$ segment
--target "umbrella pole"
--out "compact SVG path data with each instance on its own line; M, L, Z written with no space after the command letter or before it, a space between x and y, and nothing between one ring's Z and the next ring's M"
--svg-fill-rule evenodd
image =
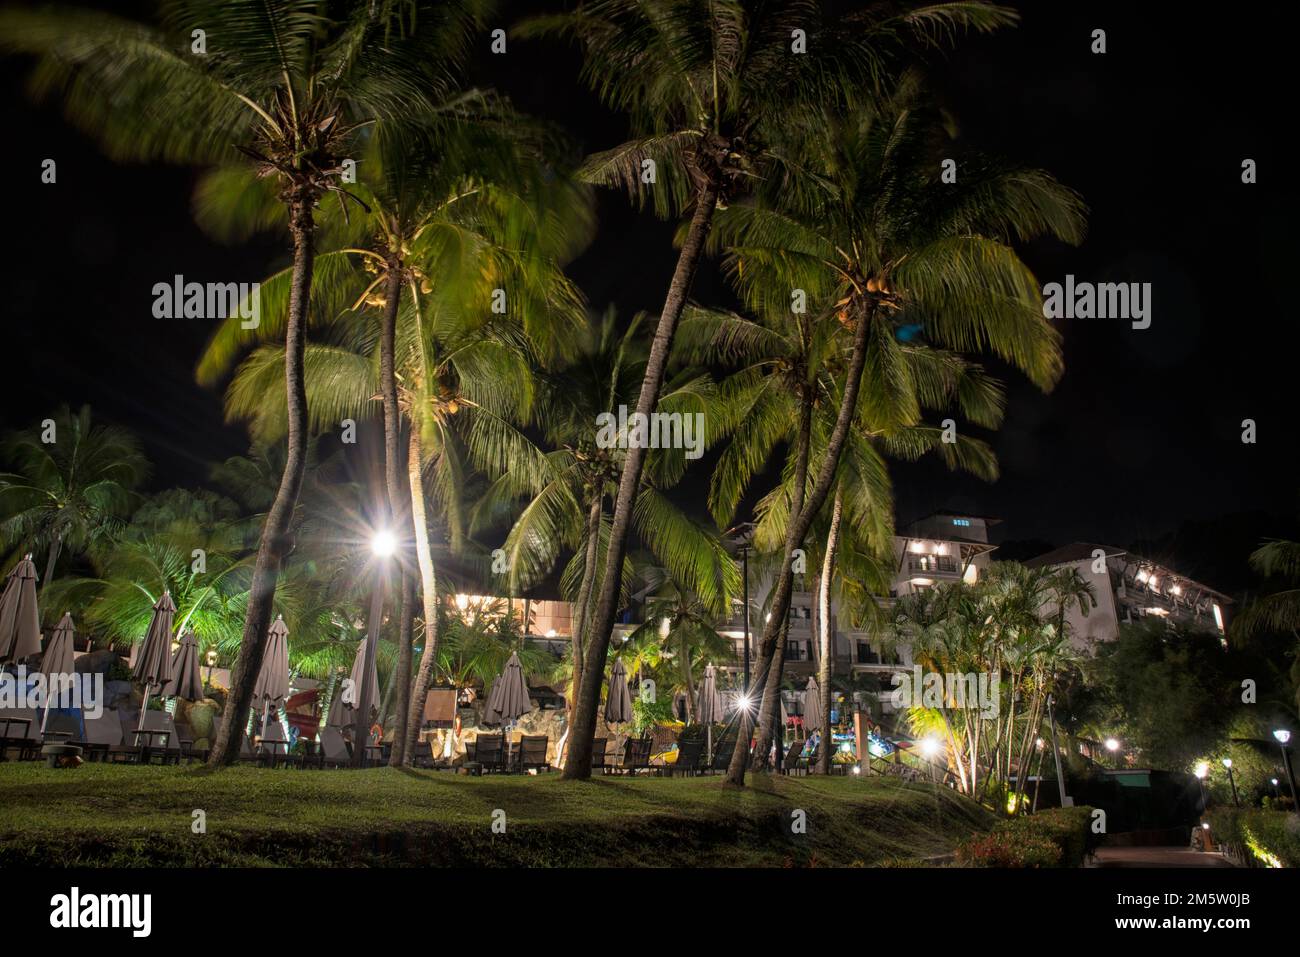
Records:
M710 768L713 762L712 741L712 727L710 723L706 725L706 737L707 745L706 749L707 753L706 763Z

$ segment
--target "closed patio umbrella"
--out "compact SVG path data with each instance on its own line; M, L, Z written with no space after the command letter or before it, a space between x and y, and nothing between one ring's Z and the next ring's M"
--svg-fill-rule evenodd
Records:
M281 615L277 617L268 630L268 642L253 693L253 702L263 710L262 731L263 737L268 737L267 725L272 707L282 702L288 697L289 691L287 628Z
M176 606L166 590L153 606L153 613L145 637L138 649L133 677L144 685L144 696L137 730L143 730L148 704L155 690L160 690L171 678L171 638Z
M51 698L61 682L61 676L74 674L74 664L73 643L75 628L70 613L66 613L55 628L41 661L40 672L44 677L46 689L45 707L41 725L42 733L45 730L52 707Z
M489 727L493 727L502 723L502 718L499 706L502 688L503 673L497 675L488 694L484 707L483 724Z
M723 712L722 703L716 687L716 670L710 662L706 667L698 692L697 701L697 719L706 726L707 754L707 763L712 766L712 727L723 720Z
M164 697L178 697L188 701L197 701L205 696L200 670L197 640L192 630L186 629L180 638L180 646L172 660L172 678L164 687L162 693Z
M346 706L343 701L342 686L335 688L327 715L325 727L342 730L351 720L345 710Z
M350 677L352 688L351 700L343 703L351 714L347 723L351 724L355 722L355 712L360 708L362 700L367 697L373 709L377 709L380 698L376 665L372 657L369 673L364 679L369 683L369 694L363 696L363 674L366 656L366 642L364 638L359 644ZM366 716L367 722L370 716Z
M824 720L824 715L822 714L820 690L815 678L810 677L807 684L803 699L803 719L805 736L810 738L814 730L822 731L823 739L826 735L823 728Z
M632 716L632 702L624 665L621 659L617 659L614 664L609 681L605 711L605 718L608 723L619 723L631 720Z
M495 703L495 712L502 722L507 744L507 767L510 767L510 745L509 732L519 718L532 711L531 700L517 653L512 652L501 677L492 689L495 694L499 688Z
M40 632L36 588L36 570L29 553L16 565L7 578L3 593L0 597L0 664L15 663L40 652Z

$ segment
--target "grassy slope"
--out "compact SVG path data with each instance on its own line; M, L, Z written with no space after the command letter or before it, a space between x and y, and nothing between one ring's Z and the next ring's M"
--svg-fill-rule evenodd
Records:
M0 763L0 865L86 866L323 865L693 866L872 865L893 857L923 857L949 852L956 841L991 823L985 811L945 790L878 779L759 778L746 790L726 789L716 777L687 779L603 778L584 783L559 781L557 776L470 778L443 773L376 769L359 772L300 772L234 768L214 775L198 768L87 765L75 770L51 770L34 763ZM807 811L807 834L791 835L791 811ZM207 834L191 833L192 810L206 811ZM506 834L491 833L493 810L506 812Z

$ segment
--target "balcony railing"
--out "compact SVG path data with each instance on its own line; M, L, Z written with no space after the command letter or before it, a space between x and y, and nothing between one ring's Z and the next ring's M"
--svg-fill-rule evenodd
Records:
M922 574L949 574L954 575L959 574L960 570L957 562L953 558L935 557L926 557L922 558L912 558L908 560L908 572Z

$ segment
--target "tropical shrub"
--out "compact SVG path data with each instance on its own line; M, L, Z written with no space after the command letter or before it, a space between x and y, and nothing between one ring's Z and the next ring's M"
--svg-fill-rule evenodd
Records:
M1002 822L991 831L963 842L957 849L958 864L968 867L1079 867L1100 839L1091 830L1092 807L1080 807L1048 809L1029 816L1016 817Z
M1300 868L1300 816L1268 810L1217 808L1208 813L1212 837L1232 856L1258 867Z

